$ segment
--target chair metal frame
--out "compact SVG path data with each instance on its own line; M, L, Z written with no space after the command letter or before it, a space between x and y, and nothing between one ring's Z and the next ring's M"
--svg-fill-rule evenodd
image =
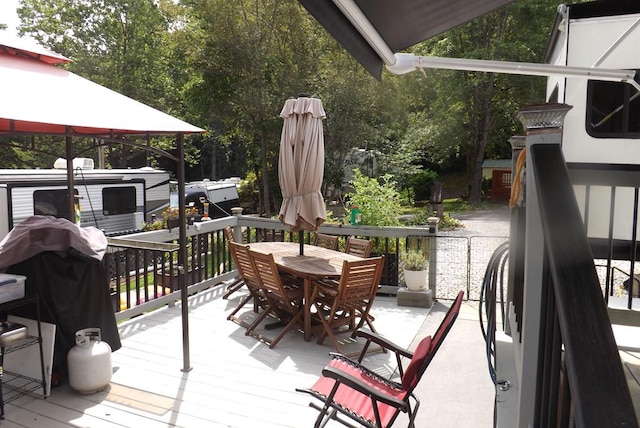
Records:
M343 355L332 353L330 362L322 371L322 375L311 388L298 388L297 391L309 394L325 404L319 405L313 402L309 405L320 411L315 423L316 428L323 427L331 420L335 420L349 427L354 427L352 420L367 428L387 428L392 426L401 412L409 414L409 428L415 428L415 418L421 402L414 393L415 388L452 327L459 313L464 295L464 291L460 291L452 304L434 335L423 338L413 352L399 346L377 334L361 330L357 331L356 336L366 338L366 344L357 360L353 360ZM362 363L370 343L375 343L394 353L400 377L400 382L388 379L365 367ZM405 369L402 364L404 358L410 360Z

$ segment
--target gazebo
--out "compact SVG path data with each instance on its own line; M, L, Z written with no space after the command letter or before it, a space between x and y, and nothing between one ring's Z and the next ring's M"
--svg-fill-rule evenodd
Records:
M70 215L74 213L73 138L91 138L94 146L122 144L143 148L178 162L177 173L179 206L185 206L184 134L205 132L204 130L65 70L57 65L67 63L70 59L45 49L37 44L3 34L0 38L0 77L4 102L0 103L0 136L46 135L65 137L65 157L67 161L67 181L69 192L68 206ZM183 273L179 277L182 307L183 343L184 353L183 370L190 370L188 323L188 296ZM152 136L175 136L177 155L153 148L135 141ZM186 226L184 211L180 210L179 234L180 238L179 265L183 265L187 259L186 242Z

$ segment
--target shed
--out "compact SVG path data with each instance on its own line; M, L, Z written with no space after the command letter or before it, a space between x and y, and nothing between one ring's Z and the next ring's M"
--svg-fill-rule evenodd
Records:
M491 179L491 186L490 199L496 201L508 201L510 197L511 191L512 165L512 159L485 159L482 165L482 173L483 179Z

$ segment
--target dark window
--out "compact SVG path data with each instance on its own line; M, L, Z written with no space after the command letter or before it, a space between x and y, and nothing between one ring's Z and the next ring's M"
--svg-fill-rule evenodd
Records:
M587 97L586 128L588 134L596 138L640 138L640 93L629 84L617 82L610 82L590 80L588 84Z
M130 187L111 187L102 189L103 207L103 215L111 215L131 213L136 212L136 188L132 186Z
M34 215L38 215L53 216L57 218L69 218L68 213L68 189L58 189L56 190L38 190L34 191L33 196ZM77 190L74 190L74 194L78 195Z

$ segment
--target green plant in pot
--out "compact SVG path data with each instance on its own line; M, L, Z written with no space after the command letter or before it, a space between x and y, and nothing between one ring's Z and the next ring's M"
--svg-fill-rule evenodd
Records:
M429 255L428 251L409 250L402 255L401 261L403 266L405 283L410 291L417 291L425 289L427 286L427 282L429 262Z

